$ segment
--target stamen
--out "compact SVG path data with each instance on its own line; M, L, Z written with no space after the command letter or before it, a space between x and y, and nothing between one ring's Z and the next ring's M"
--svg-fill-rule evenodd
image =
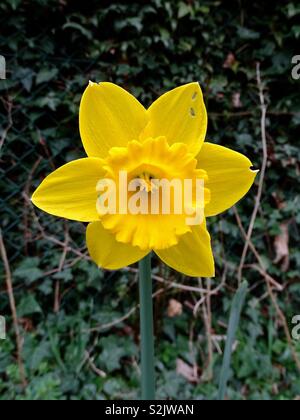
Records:
M148 173L144 172L139 176L140 182L140 186L142 191L151 192L153 187L152 179L153 180L154 180L154 176Z

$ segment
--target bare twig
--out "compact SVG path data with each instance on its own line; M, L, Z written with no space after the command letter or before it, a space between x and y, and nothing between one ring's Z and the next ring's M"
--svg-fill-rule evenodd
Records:
M72 259L64 264L61 271L74 267L76 264L83 260L83 257L80 256L73 259ZM43 277L47 277L60 272L59 268L55 268L55 269L50 270L43 273Z
M259 91L260 104L261 112L261 136L263 152L263 159L260 176L258 190L257 195L255 200L255 204L247 234L247 237L243 251L240 263L238 270L238 280L239 284L241 283L243 270L248 250L254 227L258 212L260 206L264 183L265 176L267 167L268 157L266 127L267 105L265 100L264 91L264 87L261 79L260 64L261 63L257 63L256 74L257 72L257 84Z
M139 309L139 305L136 305L126 314L123 316L111 322L111 323L99 325L93 328L86 330L82 331L85 332L101 332L105 330L109 329L123 322L129 318ZM164 289L159 289L159 290L155 292L152 296L153 299L165 291Z
M166 284L170 287L175 288L186 291L201 293L205 294L209 293L206 289L198 287L188 286L178 283L166 280L158 276L153 275L152 278L157 281L161 283L165 283ZM217 294L219 290L215 289L210 292L211 296L213 294Z
M277 291L281 292L284 290L284 286L283 286L280 284L274 279L262 268L255 264L249 264L251 265L246 265L245 268L250 268L255 270L259 272L272 286L273 287L275 287Z
M212 333L211 329L212 329L211 306L211 282L212 281L208 280L207 287L207 294L204 296L202 293L202 299L204 299L204 304L202 306L203 315L204 323L206 331L207 347L207 358L206 367L202 376L202 380L203 379L207 381L211 381L213 377L212 365L213 361L213 352L212 337ZM202 281L203 280L199 279L199 283L202 288Z
M261 258L259 253L255 247L251 239L249 241L249 247L256 258L258 262L260 267L254 264L251 265L250 268L254 268L258 271L259 271L261 275L270 281L275 288L279 291L283 291L284 287L281 285L273 278L267 273L264 267L264 264ZM234 207L234 211L237 222L240 230L244 239L247 240L247 234L242 224L238 211L236 207Z
M211 296L216 295L218 294L220 290L222 290L226 283L227 274L228 268L227 263L225 263L225 267L223 272L222 279L219 285L215 288L209 291L206 289L202 289L200 288L198 289L200 294L201 294L201 298L195 305L193 311L194 316L196 316L199 310L199 309L204 302L205 300L205 295L208 294Z
M6 127L3 131L0 140L0 154L8 133L10 129L11 129L13 125L12 114L12 109L13 105L11 100L9 97L7 103L6 101L7 107L7 112L8 122Z
M236 118L254 116L256 113L256 111L250 111L232 112L228 112L224 111L226 112L216 113L210 113L210 118ZM289 116L291 117L296 116L300 116L300 112L286 111L275 111L270 110L272 111L267 111L267 115L270 116L275 116L279 117L280 116L284 117Z
M276 287L277 291L282 291L283 287L276 282L265 270L262 263L261 259L257 251L251 241L249 243L250 247L254 253L258 260L261 267L259 267L256 265L251 265L251 268L254 268L259 271L264 278L266 282L269 296L278 315L282 323L287 340L292 355L297 367L298 367L300 371L300 362L291 337L288 324L284 314L280 308L277 301L276 296L272 288L272 287ZM247 238L246 233L242 225L240 218L237 218L241 232L245 239ZM238 215L237 211L236 213L237 217Z
M285 316L278 303L275 295L269 281L265 282L267 283L268 291L275 309L282 323L283 327L290 349L292 355L296 365L299 371L300 371L300 361L292 339L291 337L289 328L288 323Z
M40 222L39 219L34 210L30 199L24 191L23 194L23 198L30 204L32 213L32 216L36 224L42 238L53 243L58 246L62 248L68 252L70 252L81 258L89 261L91 260L87 253L84 253L78 250L73 248L70 246L66 246L66 244L58 239L47 234Z
M193 366L193 372L192 376L195 383L198 383L199 381L199 377L198 372L199 368L197 362L197 352L195 348L194 342L195 330L195 321L191 322L189 334L189 347L191 359Z
M165 284L169 286L169 287L176 288L181 290L199 293L201 293L208 294L207 289L192 286L188 286L178 283L166 280L162 277L156 275L152 275L152 279ZM209 294L214 295L218 293L220 289L224 286L224 284L220 284L217 288L212 290ZM138 269L136 269L132 267L127 267L123 269L127 271L127 272L138 273Z
M17 359L18 365L21 382L24 389L27 385L25 370L22 358L22 340L19 327L18 320L16 305L13 291L11 271L3 238L1 227L0 229L0 250L1 256L4 266L6 281L7 290L13 322L16 337Z
M100 332L104 330L109 329L125 321L129 318L136 312L139 307L138 305L134 307L128 312L128 313L121 317L111 322L112 323L103 324L87 330L83 332Z
M24 212L24 226L25 246L25 251L27 254L27 248L28 242L31 238L31 233L29 229L28 213L29 205L28 200L25 199ZM39 157L33 166L28 176L25 186L24 190L24 194L28 197L30 193L30 189L32 181L34 174L36 171L42 160L42 157Z
M65 226L65 237L64 246L62 254L58 268L58 272L62 272L65 264L66 259L68 252L68 248L70 240L68 225L66 221ZM58 278L55 284L54 299L54 313L58 313L60 309L60 281Z
M43 148L47 157L51 167L53 171L57 168L56 167L53 161L52 155L50 152L46 141L43 137L40 131L41 130L37 130L37 133L39 138L39 142Z
M89 366L94 373L98 376L102 378L106 378L107 376L107 374L103 371L96 367L95 363L94 365L94 361L93 357L91 357L88 351L85 351L85 356Z

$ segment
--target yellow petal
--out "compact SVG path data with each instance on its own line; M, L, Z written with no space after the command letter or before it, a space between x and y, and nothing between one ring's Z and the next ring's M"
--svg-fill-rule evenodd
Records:
M83 96L80 107L80 131L83 144L88 156L105 158L112 147L124 147L130 141L139 139L140 134L145 127L148 121L147 112L143 106L129 93L120 87L111 83L104 83L96 84L91 82L87 88Z
M192 233L188 233L181 237L178 244L166 250L155 251L158 256L168 265L174 269L191 277L214 277L215 273L214 263L214 259L211 246L211 241L210 236L206 228L206 223L204 223L200 226L194 226L192 229Z
M52 173L45 179L32 196L32 201L37 207L46 212L53 215L77 221L88 222L99 220L99 216L96 209L97 197L97 193L96 188L98 181L104 177L105 173L102 168L102 160L97 158L86 158L73 161L63 166Z
M251 170L252 164L250 160L244 155L221 146L205 142L198 157L198 168L204 169L207 173L208 177L208 182L204 185L211 191L211 200L205 209L205 216L214 216L230 208L240 200L250 189L254 181L258 171Z
M198 154L205 139L207 128L207 114L200 85L197 83L191 83L175 89L165 94L152 104L148 111L150 121L143 134L142 138L165 136L169 144L178 143L184 143L188 145L190 151L194 156Z
M150 251L142 251L138 248L130 245L121 243L116 241L115 236L104 228L101 222L92 222L87 229L87 244L90 255L92 259L99 267L110 270L117 270L132 264L144 258Z

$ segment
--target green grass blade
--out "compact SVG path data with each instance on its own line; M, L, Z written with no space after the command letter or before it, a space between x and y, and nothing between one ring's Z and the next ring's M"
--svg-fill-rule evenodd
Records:
M220 376L218 396L218 400L224 400L226 394L228 381L230 376L230 367L231 363L232 349L234 342L240 319L242 309L246 296L248 288L248 283L244 281L236 293L236 294L233 300L231 310L228 328L227 337L221 372Z

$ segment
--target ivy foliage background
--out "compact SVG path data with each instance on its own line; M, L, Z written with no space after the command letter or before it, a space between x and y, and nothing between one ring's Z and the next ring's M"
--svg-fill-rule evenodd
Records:
M251 286L236 343L228 399L300 399L300 378L295 359L300 357L300 342L292 339L289 345L284 328L292 330L291 318L299 313L300 295L299 275L300 263L299 238L299 169L300 81L291 79L292 57L300 53L299 3L295 1L267 1L157 0L125 2L98 1L80 2L64 0L2 0L0 4L0 52L7 60L7 81L0 81L0 189L1 230L11 272L22 341L22 354L27 384L25 388L21 386L14 331L6 288L7 270L1 264L0 279L0 315L7 317L8 339L0 342L0 399L131 399L139 397L139 327L136 309L138 296L136 274L129 270L113 273L99 271L87 260L83 225L55 219L33 209L29 197L41 180L55 168L70 160L84 156L78 130L78 111L80 99L88 81L112 81L126 87L146 105L166 90L197 79L202 85L210 117L208 139L247 154L256 168L261 168L262 156L260 125L261 116L256 78L256 62L260 63L265 95L268 106L267 124L268 164L262 199L252 241L262 260L263 268L249 250L243 276ZM217 294L205 299L195 315L193 309L202 296L197 292L169 286L169 281L185 286L199 287L199 282L183 277L154 261L153 274L161 279L155 281L155 311L158 397L172 399L213 399L216 395L230 303L237 286L237 270L245 243L233 210L209 221L217 265L217 277L210 281L203 279L201 286L215 288L223 278L224 285ZM236 208L244 228L248 228L258 184ZM283 287L281 291L274 288L271 295L266 283L270 277Z

